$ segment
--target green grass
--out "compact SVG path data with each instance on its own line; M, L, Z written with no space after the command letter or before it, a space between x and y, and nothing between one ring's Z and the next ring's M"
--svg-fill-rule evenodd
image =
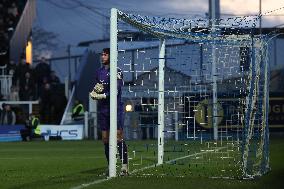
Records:
M30 189L41 188L45 189L58 188L71 188L80 185L84 183L88 183L105 178L103 174L106 169L106 162L104 157L103 146L100 141L56 141L42 142L37 141L33 142L0 143L0 189L12 188L17 189ZM212 166L217 161L208 162L208 159L212 159L210 155L204 154L202 165L197 162L195 157L188 160L191 164L191 168L188 168L188 162L182 163L185 159L180 162L175 162L174 165L166 165L162 167L154 168L125 177L120 177L87 187L88 189L93 188L117 188L153 189L162 188L168 189L191 188L257 188L284 188L284 162L284 139L271 139L270 146L270 159L271 171L267 174L259 178L252 180L224 179L217 179L207 178L219 166ZM130 162L131 170L151 165L155 162L156 150L155 141L129 142L130 147L130 157L133 157L135 152L135 158ZM174 149L172 144L166 148L165 160L181 156L198 152L199 147L193 143L188 143L187 147L181 147L183 143L177 143ZM230 166L231 172L237 172L237 168ZM230 164L223 162L222 166ZM204 164L208 166L204 170ZM140 165L142 156L142 165Z

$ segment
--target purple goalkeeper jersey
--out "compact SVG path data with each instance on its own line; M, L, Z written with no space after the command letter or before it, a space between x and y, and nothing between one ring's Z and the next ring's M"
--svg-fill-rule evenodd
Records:
M106 99L98 100L98 109L99 113L108 113L109 115L110 109L110 69L105 69L104 65L103 67L99 68L96 72L94 83L94 87L97 83L99 83L103 84L104 88L103 92L101 93L105 93L105 94L107 98ZM117 103L118 107L117 111L119 116L122 112L123 114L123 104L121 98L121 90L123 83L123 75L121 70L119 68L117 71L117 89L118 87L117 96Z

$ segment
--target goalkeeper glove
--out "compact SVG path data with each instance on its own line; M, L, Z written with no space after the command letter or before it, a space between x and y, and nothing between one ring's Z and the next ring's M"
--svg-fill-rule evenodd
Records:
M103 84L99 83L97 83L94 88L93 90L97 93L102 93L104 89L104 88Z
M104 94L99 94L94 91L94 90L90 93L90 95L93 100L97 100L106 99L106 95Z

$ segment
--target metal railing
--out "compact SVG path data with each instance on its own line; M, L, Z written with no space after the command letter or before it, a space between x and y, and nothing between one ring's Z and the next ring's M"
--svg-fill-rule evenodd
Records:
M66 124L66 122L70 122L71 119L72 121L71 114L72 116L72 111L73 99L75 91L75 87L73 86L71 93L69 97L67 105L64 112L63 116L61 120L60 125Z
M33 109L32 105L35 104L39 104L39 101L0 101L0 105L1 107L3 103L13 105L11 104L16 105L28 105L29 109L28 107L28 113L31 114L32 114L33 110L32 107Z
M9 95L11 91L10 91L12 84L12 77L14 76L10 75L0 75L0 81L1 89L1 93L4 97L8 97L8 95Z

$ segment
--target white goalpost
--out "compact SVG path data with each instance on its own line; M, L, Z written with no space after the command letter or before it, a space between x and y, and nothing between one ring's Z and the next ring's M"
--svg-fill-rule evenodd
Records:
M109 153L109 177L116 177L116 167L117 159L116 161L117 147L117 62L118 58L117 39L117 32L118 34L117 25L117 9L112 8L111 11L110 32L110 116L110 120Z
M117 93L117 63L118 59L117 36L118 31L117 26L117 9L113 8L111 10L110 33L110 116L110 125L109 148L109 177L116 177L116 167L117 159L116 161L117 147L117 97L116 99ZM158 160L157 164L163 164L164 148L164 88L164 79L165 57L165 39L160 39L159 56L159 87L158 110L158 152L157 157L158 155Z
M158 165L163 164L164 154L164 121L165 123L164 116L164 79L165 59L165 39L161 39L160 41L159 50L159 87L158 106Z

